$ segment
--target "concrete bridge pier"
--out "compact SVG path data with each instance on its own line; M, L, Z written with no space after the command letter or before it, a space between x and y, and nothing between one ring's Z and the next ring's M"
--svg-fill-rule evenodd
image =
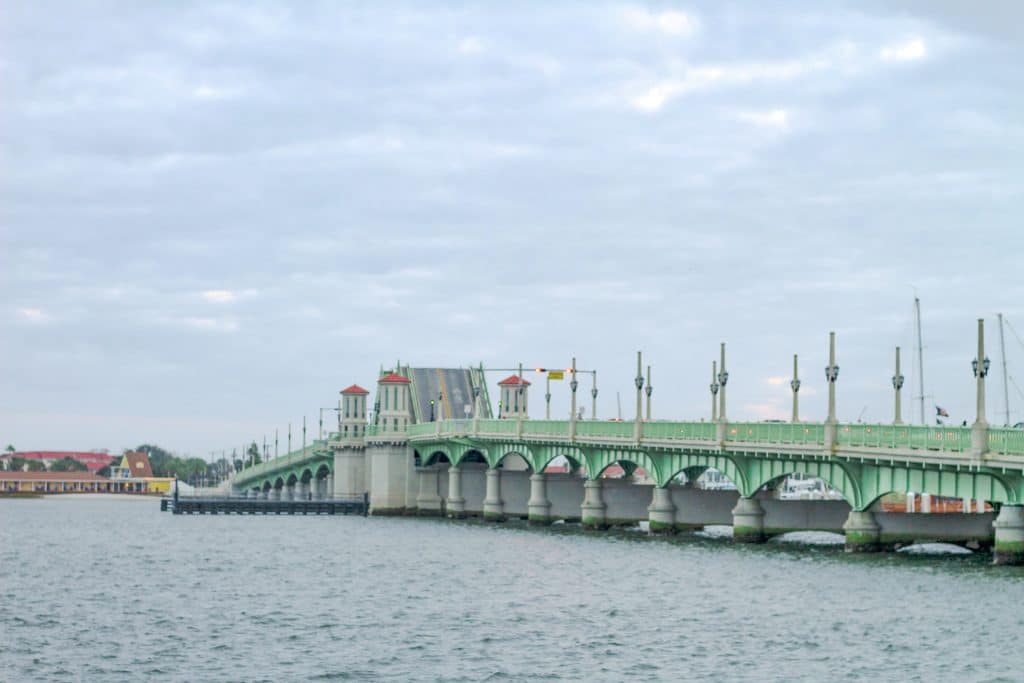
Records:
M314 477L310 481L310 499L314 501L319 501L323 499L323 494L322 485L323 481Z
M448 482L449 488L447 506L447 514L449 518L460 519L466 517L466 501L462 493L462 470L458 465L452 465L448 471Z
M441 504L442 500L438 492L439 478L439 469L435 466L416 468L418 483L418 494L416 500L417 514L421 516L439 516L441 512Z
M504 510L504 503L501 497L501 469L489 469L486 472L486 492L483 504L484 519L490 521L504 521L505 517Z
M993 524L995 530L994 549L994 563L1000 565L1024 565L1024 505L1018 504L1003 504L997 517Z
M296 490L297 500L304 501L309 500L312 491L313 481L308 482L296 481Z
M655 486L653 490L653 497L652 502L647 508L649 516L649 533L657 535L670 535L676 532L675 518L676 508L672 500L671 492L668 487L659 487Z
M542 473L533 473L530 477L530 497L528 503L528 520L531 525L544 525L551 524L553 520L551 516L551 504L547 494L547 482L546 475Z
M607 507L602 498L602 481L598 479L589 479L584 482L584 500L581 506L581 513L582 523L585 528L603 530L609 527L607 520Z
M871 511L863 511L851 510L846 521L843 525L845 536L845 552L858 553L875 552L881 550L881 529Z
M327 473L324 483L325 487L324 492L325 499L329 500L334 498L334 477L333 473Z
M733 538L736 543L763 543L766 539L764 528L764 510L757 499L740 497L732 510L733 522Z
M270 500L281 500L283 493L283 488L271 488L268 493Z

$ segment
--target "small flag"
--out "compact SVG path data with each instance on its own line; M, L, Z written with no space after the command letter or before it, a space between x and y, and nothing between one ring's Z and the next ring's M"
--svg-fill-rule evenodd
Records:
M949 417L949 413L944 408L937 406L935 406L937 413L936 411L937 416L945 417Z

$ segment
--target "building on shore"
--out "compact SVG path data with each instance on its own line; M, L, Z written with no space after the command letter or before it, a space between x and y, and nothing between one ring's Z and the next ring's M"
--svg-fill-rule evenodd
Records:
M147 453L140 451L126 451L119 464L111 466L111 482L129 492L164 494L170 493L173 487L174 477L155 477Z
M78 462L85 466L89 472L95 473L109 465L115 460L114 456L102 451L91 452L69 451L15 451L0 455L0 469L9 469L8 463L15 459L39 462L48 469L56 462L69 458Z
M108 479L89 472L67 472L21 471L12 472L0 471L0 493L5 494L32 493L99 493L116 491L112 482Z

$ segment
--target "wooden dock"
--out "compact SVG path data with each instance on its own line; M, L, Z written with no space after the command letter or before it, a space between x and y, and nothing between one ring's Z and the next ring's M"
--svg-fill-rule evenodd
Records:
M368 493L361 496L349 499L309 500L288 501L284 500L264 500L240 497L194 497L188 496L161 498L161 511L169 511L176 515L180 514L217 515L221 514L258 515L368 515L369 505Z

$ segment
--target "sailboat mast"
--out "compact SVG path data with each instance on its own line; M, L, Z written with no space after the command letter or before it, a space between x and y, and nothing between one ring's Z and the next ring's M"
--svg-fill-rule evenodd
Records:
M1010 426L1010 412L1008 400L1008 378L1007 359L1005 349L1004 324L1002 312L997 314L999 324L1000 346L1001 350L1003 377L1004 399L1004 406L1005 426Z
M917 348L919 395L920 416L921 424L925 426L925 403L924 388L923 365L923 348L921 328L920 300L916 296L914 300L916 323Z

